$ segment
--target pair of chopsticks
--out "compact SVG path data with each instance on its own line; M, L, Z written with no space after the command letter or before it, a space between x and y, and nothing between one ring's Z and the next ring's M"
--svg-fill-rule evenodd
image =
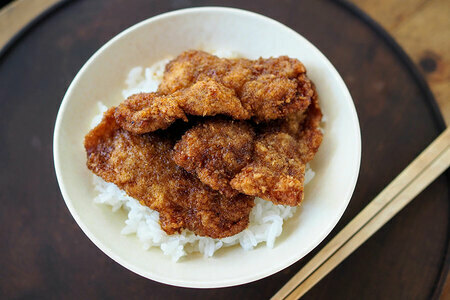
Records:
M330 272L387 222L450 166L450 128L448 128L436 139L405 169L372 201L313 258L289 281L270 299L276 300L281 299L298 299Z

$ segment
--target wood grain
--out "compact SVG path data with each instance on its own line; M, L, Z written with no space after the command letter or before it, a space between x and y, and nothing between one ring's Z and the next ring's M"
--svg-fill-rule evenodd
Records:
M450 1L446 0L407 0L403 1L389 0L374 1L372 0L351 0L358 6L366 12L383 26L397 41L418 66L426 78L435 97L440 107L447 125L450 124L450 5Z
M2 49L21 29L47 9L61 1L62 0L17 0L12 2L1 10L0 11L0 49Z

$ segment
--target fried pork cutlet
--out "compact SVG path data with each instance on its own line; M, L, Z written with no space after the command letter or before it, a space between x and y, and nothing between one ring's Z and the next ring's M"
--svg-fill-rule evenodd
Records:
M256 196L271 201L276 204L290 205L293 206L299 205L303 198L303 188L305 169L305 164L299 157L298 145L296 139L286 133L280 132L278 133L271 133L260 136L255 143L255 151L252 163L243 168L231 181L230 183L233 188L246 194Z
M173 158L176 164L193 173L204 183L228 197L237 195L240 192L230 187L230 180L244 167L250 163L252 159L255 134L251 125L243 121L232 121L220 119L213 119L199 125L187 131L175 146L174 151Z
M234 235L246 228L249 221L249 214L253 205L253 198L240 194L230 198L224 196L200 182L197 178L176 165L173 161L171 153L174 142L168 137L154 133L142 135L135 135L121 128L116 122L114 115L114 108L110 108L104 115L102 122L85 136L85 146L87 154L87 165L90 170L107 181L115 184L129 195L137 199L143 204L159 212L161 227L169 234L177 233L184 229L188 229L199 235L215 238L222 238Z
M226 115L238 120L244 120L252 118L255 122L262 122L282 118L297 111L304 112L310 104L313 93L311 82L306 76L306 69L300 61L284 56L274 58L253 60L243 59L222 59L202 51L186 51L168 64L162 81L156 93L134 95L117 107L116 117L119 124L129 131L136 133L144 133L166 128L176 119L186 119L186 115L211 116L221 114Z
M175 145L174 160L178 165L196 174L201 181L216 190L220 191L226 195L231 195L241 192L248 195L257 196L275 203L294 206L300 204L303 198L303 192L305 168L306 163L312 160L322 140L322 134L319 128L322 115L318 103L316 93L306 114L297 112L284 119L271 122L260 126L258 135L255 136L254 131L248 123L219 120L210 120L187 131L180 141ZM245 159L239 160L239 156Z
M218 57L202 51L192 50L183 53L167 64L163 79L158 89L161 94L170 94L176 91L190 86L206 78L214 80L233 90L246 110L250 113L254 120L258 122L282 118L296 111L305 111L313 94L311 83L306 76L306 69L300 61L284 56L273 58L252 60L246 59L227 59Z
M178 119L188 120L185 114L199 116L214 116L219 114L229 116L235 119L248 119L250 116L232 90L212 80L206 80L197 82L191 86L167 96L154 93L146 93L136 94L131 96L117 107L115 113L116 120L120 126L128 131L138 134L141 134L154 131L158 129L165 129Z
M258 135L255 145L254 155L252 163L242 169L230 182L231 187L247 195L257 196L273 203L294 206L300 204L304 196L303 192L305 168L306 164L313 159L322 141L323 135L319 127L322 115L318 102L317 94L314 94L312 102L305 116L298 113L292 115L284 120L265 125L262 134Z

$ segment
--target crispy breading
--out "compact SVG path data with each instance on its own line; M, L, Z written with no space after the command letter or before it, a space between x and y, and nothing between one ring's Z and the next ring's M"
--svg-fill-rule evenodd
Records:
M233 197L226 197L208 187L199 181L196 177L179 167L173 162L171 153L175 140L166 134L153 133L141 135L135 135L121 128L116 122L114 115L114 108L110 108L104 115L102 122L85 136L85 147L87 154L87 167L108 182L112 182L125 191L129 195L137 199L143 204L159 212L161 227L169 234L179 232L183 229L188 229L199 235L220 238L231 236L241 231L247 227L249 220L249 214L253 205L253 198L240 194Z
M300 61L284 56L275 58L251 60L245 59L222 59L201 51L188 51L183 53L167 65L163 80L158 89L157 93L139 94L131 96L116 109L116 119L121 126L129 131L140 134L166 128L177 119L186 119L186 115L206 116L225 115L238 120L244 120L251 119L256 122L262 122L282 118L297 111L304 112L310 104L313 93L311 81L306 77L306 69Z
M319 106L317 94L314 93L313 100L305 115L296 113L283 120L276 121L265 125L256 140L254 156L252 163L242 169L230 182L231 187L247 195L257 196L266 200L279 204L295 206L300 204L304 196L303 189L305 168L306 164L313 159L322 141L323 135L319 127L322 118L322 114Z
M180 141L175 145L174 160L178 165L196 174L201 181L216 190L220 191L226 195L232 195L241 192L248 195L257 196L275 203L294 206L300 204L303 198L303 191L305 167L306 163L312 160L322 140L322 134L319 128L322 115L318 103L318 95L314 94L312 103L306 113L297 112L282 119L259 125L255 128L259 133L255 136L251 123L242 121L237 123L229 120L210 120L187 131Z
M240 58L236 59L219 58L206 52L195 50L191 50L183 53L167 64L163 79L158 89L161 94L170 94L176 91L190 86L201 80L212 79L233 90L245 108L257 122L266 121L281 118L297 111L305 111L313 94L311 83L306 76L306 69L300 61L284 56L273 58L252 60Z
M138 134L152 132L158 129L165 129L178 119L182 119L188 121L186 115L205 116L226 115L236 119L248 119L250 116L232 90L212 80L198 81L190 87L178 91L168 96L155 93L143 93L132 95L116 108L115 117L120 126L128 131Z
M244 167L251 162L253 154L253 147L255 134L251 125L243 121L237 121L218 119L213 119L200 124L189 130L185 133L180 141L175 144L173 158L176 164L193 173L204 183L228 197L236 195L239 192L231 187L229 181Z
M279 204L295 206L300 204L303 199L303 188L305 169L305 164L299 157L298 147L296 139L289 134L280 132L264 134L256 140L253 161L245 167L232 179L230 183L233 188L248 195L256 196L274 203Z
M323 139L323 133L320 127L323 115L319 105L318 95L314 89L315 92L312 98L312 102L308 108L306 115L306 118L301 130L298 132L299 138L300 151L302 160L306 163L313 159L321 144Z
M105 180L113 183L143 204L159 212L161 226L169 235L188 229L199 235L220 238L231 236L240 232L248 226L254 195L277 204L296 206L300 204L304 196L304 183L306 164L313 159L322 141L320 126L322 115L314 86L306 76L306 68L297 60L284 56L275 58L251 60L245 59L222 59L201 51L186 51L167 65L163 80L156 93L142 93L131 96L116 108L110 108L104 115L102 122L85 136L88 168Z
M158 129L165 129L178 119L188 120L184 112L179 106L178 102L173 100L170 96L161 96L155 93L139 93L129 97L115 109L115 114L116 122L123 128L128 131L138 134L154 131Z

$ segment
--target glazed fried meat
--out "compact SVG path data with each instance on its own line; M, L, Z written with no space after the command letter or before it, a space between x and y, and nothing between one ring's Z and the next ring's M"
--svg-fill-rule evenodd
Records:
M322 142L323 138L323 133L320 128L320 125L323 115L319 105L318 94L315 92L312 98L312 102L307 111L306 115L306 119L303 125L301 130L297 134L299 142L301 156L302 160L306 163L312 160L317 152Z
M255 121L266 121L280 118L297 111L305 111L310 102L313 93L311 83L306 76L306 69L300 61L284 56L273 58L252 60L246 59L230 59L220 58L202 51L192 50L183 53L167 64L163 79L157 91L163 94L169 94L192 85L207 78L215 80L234 91L244 107L251 115Z
M117 124L128 131L138 134L154 131L158 129L165 129L178 119L188 120L183 111L179 106L177 102L172 100L170 96L160 96L155 93L141 93L130 96L115 109L115 116Z
M178 119L187 120L186 114L198 116L214 116L220 114L229 116L235 119L248 119L250 116L232 90L212 80L206 80L197 82L191 86L167 96L155 93L146 93L136 94L131 96L117 107L115 113L116 120L120 126L128 131L138 134L152 132L158 129L165 129Z
M173 158L176 164L193 173L205 184L229 197L237 195L238 191L230 187L230 180L244 167L250 163L252 159L255 134L251 125L242 121L232 121L220 119L213 119L199 125L187 131L179 142L175 145L174 150Z
M87 154L87 166L93 173L114 184L144 205L159 212L161 228L168 234L178 233L187 228L198 235L219 238L229 237L242 231L248 226L250 213L254 203L254 197L259 197L277 204L296 206L303 201L306 164L313 159L322 141L323 136L320 126L322 115L314 85L306 76L306 69L300 61L284 56L273 58L252 60L246 59L223 59L201 51L186 51L167 64L163 79L156 92L132 95L117 107L110 108L104 115L101 123L86 135L84 144Z
M304 112L310 104L313 93L311 81L306 77L306 70L302 63L297 60L283 56L275 58L253 60L243 59L222 59L201 51L186 51L168 64L162 81L158 89L157 93L133 95L116 109L116 117L119 124L129 131L140 134L166 128L176 119L186 119L186 115L213 116L220 114L229 116L237 120L246 120L251 118L256 122L262 122L282 118L297 111Z
M125 191L129 195L137 199L143 204L159 212L161 227L169 234L179 232L183 229L188 229L199 235L220 238L231 236L245 229L249 221L249 214L253 205L253 201L251 197L240 194L233 197L226 197L217 192L200 182L197 178L176 165L173 161L171 152L175 141L166 135L153 133L142 135L136 135L121 128L117 123L114 114L115 109L111 108L104 115L102 122L85 136L85 147L87 154L87 167L108 182L112 182Z
M322 134L319 128L322 115L318 103L317 95L314 94L312 103L306 113L297 112L285 118L258 126L258 134L255 135L251 125L247 122L237 122L222 120L210 120L187 131L180 141L175 145L174 160L178 165L191 172L195 173L202 182L226 195L234 195L240 192L248 195L257 196L275 203L294 206L299 205L303 198L303 192L305 168L306 163L312 160L322 140Z
M296 113L281 121L277 121L271 124L266 124L255 142L254 160L231 180L231 187L247 195L257 196L274 203L293 206L301 204L304 195L303 191L305 168L306 164L313 159L322 141L323 135L319 127L322 116L318 101L317 93L314 93L312 102L305 115Z
M298 145L296 139L288 134L280 132L276 133L264 134L257 139L255 143L255 152L253 162L244 168L232 179L230 183L233 188L246 194L259 197L277 204L294 206L299 205L303 198L303 186L305 170L305 164L299 157Z

